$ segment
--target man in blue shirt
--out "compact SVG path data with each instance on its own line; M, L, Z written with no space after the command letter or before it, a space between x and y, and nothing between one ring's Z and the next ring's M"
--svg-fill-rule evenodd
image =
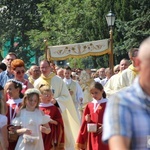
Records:
M110 98L107 104L107 105L104 116L104 120L103 141L108 143L111 150L130 150L128 149L137 150L146 150L150 149L150 66L149 68L150 62L150 37L149 37L141 43L139 50L139 52L135 62L136 69L139 71L139 75L130 87L115 94L111 97Z
M0 73L0 86L1 88L0 89L3 89L5 85L8 80L14 78L13 74L11 72L11 62L15 59L17 58L16 54L12 52L8 53L4 60L5 64L6 64L7 68L6 70Z

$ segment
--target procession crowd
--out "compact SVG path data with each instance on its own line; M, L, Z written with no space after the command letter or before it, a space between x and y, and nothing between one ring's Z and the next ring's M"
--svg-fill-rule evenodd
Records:
M0 150L110 150L125 150L129 149L138 150L146 150L150 148L150 71L150 36L141 43L139 48L131 48L128 53L129 59L124 58L112 69L102 67L93 72L91 69L70 68L69 66L59 67L54 63L47 60L42 60L39 65L32 65L29 70L26 70L24 61L18 58L16 54L12 52L8 53L4 59L0 64L0 146Z

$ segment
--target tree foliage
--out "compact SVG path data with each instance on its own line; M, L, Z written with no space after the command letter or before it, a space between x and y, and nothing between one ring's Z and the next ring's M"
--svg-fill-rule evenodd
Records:
M140 1L132 0L128 1L124 0L126 3L127 4L123 7L125 11L124 12L123 17L124 15L124 18L120 17L122 16L122 12L120 15L118 13L118 16L120 16L116 21L115 36L115 47L114 47L116 55L124 55L130 48L135 47L139 47L141 41L150 35L150 30L149 25L150 21L150 13L149 9L150 5L150 2L146 0L138 0ZM116 11L119 13L119 11L117 9ZM116 31L117 29L117 33Z
M26 32L31 30L32 29L37 29L35 28L41 29L39 28L43 26L42 25L40 21L40 17L38 13L36 3L39 1L37 0L25 0L27 1L21 0L16 0L12 1L8 0L1 0L0 3L1 8L3 8L0 14L0 32L2 40L2 44L5 45L6 41L10 41L10 45L8 51L12 51L17 53L18 57L23 59L26 60L27 66L29 62L29 59L35 55L35 49L30 46L30 42L28 37L26 34ZM17 38L21 39L19 40L17 45L14 45L16 37Z
M0 5L1 8L6 7L0 14L0 46L4 45L4 43L9 39L11 43L10 51L18 51L20 55L25 60L29 60L25 56L24 49L30 48L28 56L35 55L30 51L34 50L39 56L45 51L40 51L45 49L44 39L48 40L48 45L52 46L55 45L59 45L77 43L81 42L97 40L109 38L109 29L106 22L105 16L111 8L116 16L115 26L113 31L114 43L114 52L115 64L119 63L122 57L127 57L127 52L130 48L134 47L138 47L141 41L145 38L150 35L149 23L150 17L150 12L149 10L150 2L146 0L108 0L56 0L12 0L14 1L6 0L1 0ZM77 60L75 59L70 59L68 60L73 66L77 61L76 67L83 68L98 68L103 66L106 67L108 66L108 54L103 56L95 57L89 57ZM15 37L20 37L21 41L18 46L19 47L14 47L14 41Z

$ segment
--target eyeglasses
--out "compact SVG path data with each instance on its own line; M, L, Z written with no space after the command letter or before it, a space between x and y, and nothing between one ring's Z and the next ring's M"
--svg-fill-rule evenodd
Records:
M46 97L50 97L52 95L50 94L41 94Z
M17 76L18 75L26 73L25 72L25 70L20 70L22 71L16 71Z

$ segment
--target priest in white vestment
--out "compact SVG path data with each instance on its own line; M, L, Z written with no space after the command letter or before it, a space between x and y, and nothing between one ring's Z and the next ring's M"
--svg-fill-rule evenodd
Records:
M119 90L118 84L117 83L121 74L123 70L127 69L129 65L129 60L128 60L124 58L124 59L121 60L119 66L119 70L120 70L118 74L114 74L108 81L104 86L104 89L106 93L107 97L108 97L115 93Z
M34 83L34 87L38 88L43 84L49 85L53 91L55 100L54 99L53 103L58 105L61 111L62 116L64 124L65 134L65 150L74 150L74 148L75 140L77 139L77 135L80 127L80 122L77 114L76 109L70 95L66 85L61 78L56 75L52 72L51 71L50 64L47 60L43 60L40 64L41 75Z

